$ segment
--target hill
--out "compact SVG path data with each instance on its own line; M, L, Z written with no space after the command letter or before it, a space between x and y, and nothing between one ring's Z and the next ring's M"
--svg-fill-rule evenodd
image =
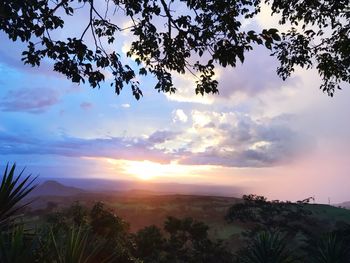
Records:
M71 196L79 194L86 192L85 191L79 188L64 185L53 180L49 180L44 182L35 188L28 196L28 197L49 196Z
M85 178L39 178L40 181L54 180L61 184L79 188L91 192L98 192L105 193L109 192L113 193L118 192L135 191L133 190L165 194L177 194L219 196L232 196L239 197L251 190L236 186L214 185L198 185L181 183L165 182L152 182L136 180L115 180L107 179Z

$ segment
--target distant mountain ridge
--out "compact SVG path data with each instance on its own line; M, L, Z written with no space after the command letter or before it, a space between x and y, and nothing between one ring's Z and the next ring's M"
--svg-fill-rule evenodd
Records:
M53 180L48 180L37 186L28 196L29 197L44 196L70 196L80 194L86 192L85 190L75 187L67 186Z
M39 182L43 182L49 180L54 180L61 184L79 188L88 192L111 193L132 191L139 192L147 192L158 195L161 194L184 194L197 195L220 196L228 196L241 197L244 193L251 192L250 188L237 186L213 185L202 185L168 182L156 182L119 180L86 178L62 178L57 177L55 178L39 178Z

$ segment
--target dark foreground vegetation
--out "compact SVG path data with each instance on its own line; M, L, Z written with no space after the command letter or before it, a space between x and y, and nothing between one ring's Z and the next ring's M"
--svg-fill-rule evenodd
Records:
M230 246L230 243L212 238L209 234L209 226L195 219L168 217L161 227L152 224L137 231L130 231L130 225L100 201L91 206L86 206L76 202L69 207L52 209L34 222L24 211L26 204L22 200L35 187L29 175L24 178L15 174L15 165L4 172L0 188L0 263L29 263L33 262L56 263L145 262L149 263L166 262L190 262L274 263L298 262L302 263L350 263L350 225L335 218L331 220L315 215L315 209L308 199L296 203L276 201L267 201L264 197L252 195L244 196L242 201L234 204L227 210L225 220L231 224L239 222L247 227L240 234L243 241L239 248Z

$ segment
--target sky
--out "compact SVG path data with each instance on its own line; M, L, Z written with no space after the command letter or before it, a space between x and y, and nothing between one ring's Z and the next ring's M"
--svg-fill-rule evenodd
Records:
M93 89L85 85L76 85L52 70L52 64L46 61L39 69L26 66L20 60L23 44L11 42L0 31L0 166L15 162L29 172L45 177L67 177L135 180L243 187L254 193L264 195L272 199L289 200L299 200L312 196L316 197L316 202L327 203L329 199L334 203L350 200L350 131L349 112L350 90L347 84L331 98L318 89L321 82L316 70L296 69L295 73L285 82L276 76L277 61L263 48L257 48L248 54L244 64L233 68L217 68L216 73L220 94L203 96L195 94L194 78L190 75L174 75L174 81L178 91L174 94L157 93L153 88L154 80L150 77L139 78L144 95L138 102L133 98L130 90L125 88L119 97L107 83L99 89ZM264 8L262 14L243 26L256 28L276 26L277 20L269 15L268 9ZM132 40L131 34L126 32L121 35L115 48L122 56L125 62L129 62L125 54ZM79 31L79 22L86 17L81 13L70 21L70 33Z

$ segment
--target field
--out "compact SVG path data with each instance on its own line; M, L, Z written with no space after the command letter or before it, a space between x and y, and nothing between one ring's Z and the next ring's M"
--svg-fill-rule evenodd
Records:
M130 230L134 232L146 226L155 225L162 227L164 220L169 216L174 216L179 218L192 217L205 223L210 226L210 233L213 238L226 239L235 234L240 233L244 228L238 224L236 225L229 225L224 219L227 210L231 205L240 201L239 198L184 195L160 195L131 193L121 194L102 194L90 193L64 197L54 196L47 196L37 197L31 205L31 214L35 215L49 212L48 203L56 209L62 209L69 206L77 201L90 208L95 202L100 201L104 202L107 206L115 211L115 213L126 221L130 223Z
M234 244L239 243L239 234L247 228L247 224L236 222L232 224L227 223L224 218L228 208L232 205L242 200L238 198L227 197L185 195L162 195L144 192L139 192L135 191L115 194L87 193L64 197L52 196L38 197L31 205L31 214L35 216L56 210L65 208L77 201L90 208L95 202L100 201L104 202L107 206L115 211L115 213L129 223L131 232L135 232L143 227L151 225L155 225L162 227L163 223L167 216L174 216L179 218L192 217L207 224L210 228L210 236L215 239L221 239ZM350 210L348 210L327 205L311 204L307 206L313 213L313 215L319 219L333 223L340 221L350 223Z

